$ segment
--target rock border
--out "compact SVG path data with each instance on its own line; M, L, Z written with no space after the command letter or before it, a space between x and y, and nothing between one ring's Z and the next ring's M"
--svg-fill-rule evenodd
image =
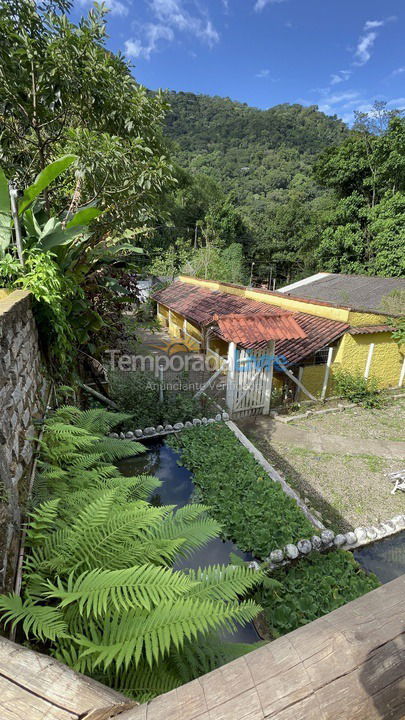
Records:
M114 432L110 433L109 437L130 440L135 442L155 438L164 437L171 434L179 432L185 429L189 429L197 426L211 424L217 422L227 422L229 419L229 414L225 412L222 412L217 414L214 418L195 418L191 421L179 422L173 424L157 425L156 427L152 426L141 429L137 429L134 431L130 431L118 433Z
M322 552L334 549L340 549L351 551L386 538L405 530L405 515L398 515L376 526L360 527L346 533L336 534L331 530L325 529L319 535L315 535L308 539L303 539L294 544L288 544L282 548L273 550L263 563L254 560L247 564L253 569L258 570L265 565L267 570L274 570L289 564L295 560L308 555L313 552Z

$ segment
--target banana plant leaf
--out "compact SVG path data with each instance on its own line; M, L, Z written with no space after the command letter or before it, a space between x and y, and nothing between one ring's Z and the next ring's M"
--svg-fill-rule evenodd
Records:
M73 227L86 225L92 220L98 217L102 212L99 208L95 207L88 207L82 209L78 211L66 225L66 228L69 229Z
M56 178L76 161L77 157L76 155L66 155L51 163L39 173L34 183L25 190L24 194L19 206L19 214L24 213L31 204Z

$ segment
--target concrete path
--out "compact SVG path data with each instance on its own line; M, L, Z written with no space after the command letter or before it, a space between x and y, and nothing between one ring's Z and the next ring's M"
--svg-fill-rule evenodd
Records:
M254 418L249 418L238 420L238 424L244 432L250 427L261 433L271 442L285 444L321 453L363 455L374 455L380 457L405 459L405 442L400 442L383 439L366 439L324 434L284 424L263 416Z

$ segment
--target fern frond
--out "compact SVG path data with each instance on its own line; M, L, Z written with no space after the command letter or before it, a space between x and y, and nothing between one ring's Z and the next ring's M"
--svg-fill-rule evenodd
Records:
M58 508L61 500L57 498L43 503L37 507L35 511L30 514L29 526L27 530L27 545L33 547L42 543L49 533L55 526L55 522L58 512Z
M114 610L119 612L128 611L137 606L148 610L164 601L170 601L192 590L193 583L186 574L151 565L144 565L121 570L106 570L96 569L82 574L76 580L72 574L68 578L66 589L59 578L56 586L48 581L48 589L45 593L45 597L59 600L59 607L63 608L72 603L78 603L80 613L98 617Z
M215 565L202 569L188 571L189 578L193 581L193 585L188 595L200 599L207 599L231 601L235 600L262 582L265 576L265 572L256 571L249 569L246 565L235 567L230 565L226 566Z
M18 623L22 622L22 628L27 638L32 635L42 640L48 639L52 641L59 637L67 637L67 627L62 614L58 609L50 606L46 606L36 605L29 599L23 602L17 594L7 595L0 595L0 611L1 619L6 627L11 621L13 630Z
M171 604L161 604L151 611L130 611L123 617L116 614L106 620L103 633L97 638L79 637L74 639L83 649L83 656L93 656L94 667L101 665L106 669L113 663L118 671L123 667L128 668L131 662L138 664L143 654L150 666L157 662L174 647L178 649L182 647L185 641L197 638L199 633L206 633L214 629L235 630L237 623L245 624L253 619L261 608L252 601L226 604L207 600L199 602L191 598L183 598Z

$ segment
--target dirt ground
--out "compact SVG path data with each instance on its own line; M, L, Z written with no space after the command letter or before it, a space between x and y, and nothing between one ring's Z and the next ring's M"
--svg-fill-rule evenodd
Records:
M302 447L302 440L296 444L290 439L289 443L279 441L280 433L274 432L274 423L264 418L248 418L237 422L240 428L273 465L299 493L315 514L319 516L326 526L331 527L336 531L346 531L362 525L371 525L405 512L405 492L397 491L396 495L391 494L392 484L386 474L405 468L405 457L388 457L378 450L380 438L382 448L386 440L405 441L405 401L398 400L379 410L369 410L357 408L340 413L311 417L289 424L288 428L296 427L302 437L302 429L308 432L308 448ZM330 447L332 437L338 442L342 437L346 438L347 452L320 452L310 449L314 436L327 439ZM375 439L373 453L350 452L350 437L355 445L356 438Z
M390 402L378 409L367 409L360 407L349 409L339 414L335 413L310 417L299 421L294 421L290 425L316 432L331 434L337 433L343 436L350 437L354 435L361 439L378 438L396 441L405 441L405 397Z

